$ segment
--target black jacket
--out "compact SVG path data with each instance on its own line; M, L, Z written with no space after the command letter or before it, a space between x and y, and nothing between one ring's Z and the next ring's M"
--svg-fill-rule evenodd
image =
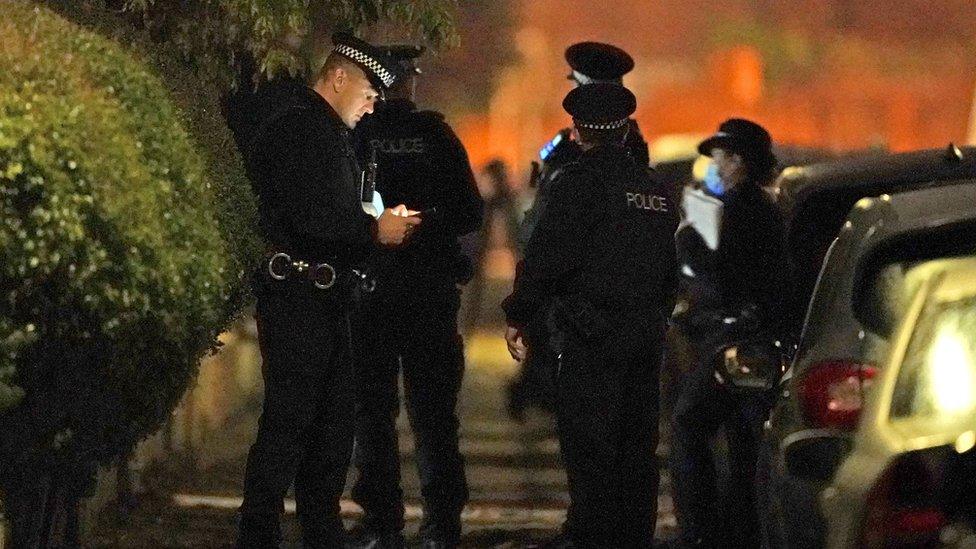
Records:
M359 197L360 171L350 140L350 132L333 108L314 90L303 88L291 97L260 126L245 153L249 174L258 198L261 233L271 250L288 252L296 259L311 261L327 260L348 264L360 262L369 252L375 231L375 221L361 209Z
M459 237L477 230L481 225L483 204L463 145L439 112L418 111L412 101L396 98L383 104L373 114L365 118L356 129L356 146L360 164L365 166L375 150L378 169L376 187L388 208L402 203L412 210L424 211L437 210L425 216L419 228L404 248L392 253L393 257L385 263L395 276L409 278L423 276L454 278L458 262L462 260L458 243Z
M603 145L582 153L578 161L567 166L556 180L548 206L528 244L516 278L513 292L503 303L509 325L525 327L546 307L553 296L581 296L598 309L612 314L615 321L626 322L643 319L659 326L670 314L676 282L676 255L673 237L679 214L671 191L654 179L649 169L636 163L622 146Z
M757 306L761 323L771 334L782 335L784 313L782 308L788 277L788 265L785 254L784 239L785 228L782 215L768 194L759 185L746 183L731 190L723 197L724 207L719 243L715 262L720 293L726 314L737 315L742 308L753 304Z
M578 143L570 138L571 129L567 128L560 131L561 140L549 153L544 160L539 177L536 182L537 190L531 208L526 212L518 231L516 241L519 251L524 252L530 238L545 210L550 199L553 185L563 169L580 158L582 150ZM636 120L630 119L630 128L623 146L638 166L648 167L649 163L649 156L648 145L641 134L640 129Z

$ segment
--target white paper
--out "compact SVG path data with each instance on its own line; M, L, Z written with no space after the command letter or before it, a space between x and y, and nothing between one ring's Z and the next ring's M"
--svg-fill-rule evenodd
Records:
M709 249L716 250L719 243L723 205L721 200L708 195L700 190L692 188L685 188L682 201L685 217L682 221L682 225L691 225L699 234Z
M363 210L368 214L375 218L379 218L385 208L381 195L379 191L373 191L373 198L372 202L361 202Z

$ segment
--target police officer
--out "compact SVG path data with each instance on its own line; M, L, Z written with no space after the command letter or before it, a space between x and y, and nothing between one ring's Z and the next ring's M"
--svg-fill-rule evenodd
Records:
M414 100L418 70L415 60L424 49L414 46L388 46L385 51L398 62L404 76L389 89L387 101L358 128L359 155L363 162L375 161L378 175L376 186L384 200L403 204L423 217L423 224L407 246L381 257L375 269L378 287L356 319L358 403L355 462L359 472L351 496L365 510L352 547L403 547L404 508L395 420L399 412L398 379L402 366L407 412L414 433L424 511L421 533L424 548L455 547L461 532L460 515L469 495L459 448L456 406L465 363L457 323L460 292L457 285L471 278L470 261L461 254L458 238L480 228L483 206L464 147L439 112L417 110Z
M388 209L376 220L364 213L359 198L360 173L348 133L366 113L371 112L380 92L395 82L396 67L376 48L347 34L334 35L335 46L311 88L303 88L262 124L246 153L249 173L258 196L261 232L270 249L255 278L259 340L264 364L265 396L257 436L247 458L238 546L248 548L277 547L280 538L279 521L284 495L293 481L305 547L340 548L344 537L338 506L352 445L354 404L347 314L357 277L353 270L374 243L386 246L398 245L422 220L398 216Z
M571 70L567 77L578 87L595 83L611 83L623 86L622 77L633 70L634 62L631 56L623 50L610 44L595 42L582 42L571 45L565 52L565 58ZM545 208L551 190L550 186L558 172L567 164L577 159L582 151L579 143L574 139L572 128L564 128L541 150L540 157L544 164L536 182L537 190L532 207L527 211L519 232L519 247L523 250ZM625 143L625 148L639 166L649 166L648 145L642 136L636 119L628 118L629 131Z
M715 177L708 187L724 202L718 249L711 253L689 227L679 231L678 240L687 269L692 268L695 274L688 287L694 298L676 325L697 355L697 363L685 381L675 407L672 434L671 472L682 547L760 547L760 542L754 483L757 446L767 406L760 395L734 394L716 380L711 359L723 344L723 328L731 318L749 318L754 325L752 337L767 337L772 341L783 333L781 301L786 294L783 217L762 187L776 165L769 133L757 123L741 119L730 119L721 124L717 133L699 144L699 153L712 157ZM721 425L728 441L730 475L727 495L719 502L710 443Z
M542 168L530 184L537 187L533 204L526 212L517 234L516 242L520 251L524 252L525 247L545 209L551 195L553 184L561 170L568 164L576 160L582 152L580 145L574 138L572 128L564 128L541 151ZM622 85L623 76L634 68L633 58L623 50L613 45L596 42L581 42L572 45L565 51L565 58L571 70L567 78L579 86L597 83L608 83ZM529 327L527 337L535 340L521 373L509 386L509 411L515 418L521 417L524 408L529 404L535 404L545 409L551 407L551 389L548 378L554 360L540 330ZM625 142L625 148L639 166L649 166L648 146L641 134L636 120L628 118L628 130Z
M628 117L637 108L633 94L621 86L603 83L579 87L569 93L562 104L572 117L583 153L555 179L552 197L527 247L523 265L513 291L503 304L509 326L505 336L514 359L523 360L526 350L521 331L541 316L551 328L551 342L559 357L556 410L561 450L567 473L571 499L560 547L652 547L656 515L658 472L655 461L658 421L658 371L666 322L673 306L676 261L673 237L678 213L667 189L655 180L648 167L635 161L624 145L630 127Z

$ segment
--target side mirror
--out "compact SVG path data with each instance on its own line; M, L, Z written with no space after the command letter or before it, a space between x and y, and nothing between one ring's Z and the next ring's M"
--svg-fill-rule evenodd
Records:
M846 455L850 452L851 444L849 437L835 433L827 433L816 431L795 434L783 443L783 454L786 468L790 476L809 481L826 482L831 480Z
M776 387L785 370L784 350L779 342L773 342L763 339L753 339L735 342L721 347L712 359L716 380L734 390L754 392L766 392Z

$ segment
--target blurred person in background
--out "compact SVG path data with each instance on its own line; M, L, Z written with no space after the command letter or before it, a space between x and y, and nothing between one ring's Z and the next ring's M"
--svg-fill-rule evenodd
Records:
M502 232L502 246L509 250L514 250L515 237L518 227L518 200L513 189L508 167L503 159L495 158L485 164L477 178L479 192L485 203L484 220L474 242L470 242L470 255L473 259L473 277L469 285L466 311L464 324L466 331L470 332L482 323L483 302L488 281L488 267L490 252L495 244L493 240L498 230Z

